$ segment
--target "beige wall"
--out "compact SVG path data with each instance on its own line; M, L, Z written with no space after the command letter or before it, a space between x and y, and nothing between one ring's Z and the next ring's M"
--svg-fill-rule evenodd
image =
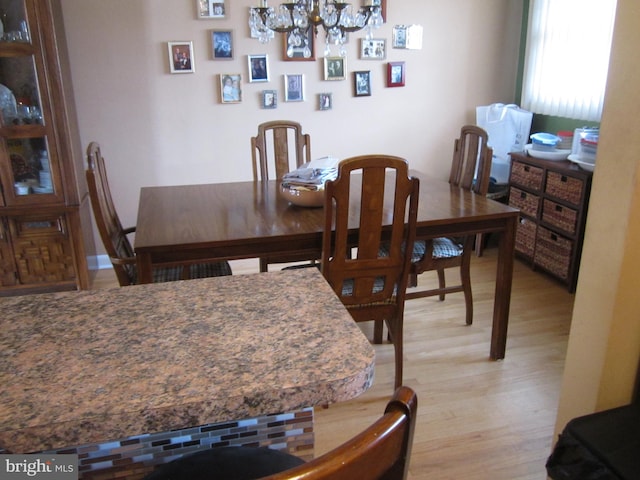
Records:
M349 36L347 70L372 70L372 96L353 98L351 74L345 81L323 81L323 34L319 35L315 62L281 62L281 37L267 46L249 38L248 7L258 0L228 0L229 18L222 20L196 20L195 0L62 0L78 111L82 144L95 139L102 144L115 202L124 225L135 224L138 194L140 186L250 180L252 175L249 138L256 133L258 123L275 119L296 119L312 137L312 156L319 157L329 154L342 158L362 153L388 153L406 157L412 166L446 178L450 163L452 143L462 124L475 121L475 105L514 100L522 4L521 0L389 0L388 23L374 35L391 41L391 27L396 24L422 24L424 32L422 51L389 49L386 61L359 61L357 53L362 32ZM220 104L218 74L241 73L247 80L247 54L269 54L271 82L243 84L243 104ZM169 74L166 41L193 40L195 52L195 74ZM234 29L236 57L233 61L211 61L210 30L215 28ZM305 103L284 103L282 75L286 73L303 73L306 81ZM406 61L406 87L385 88L387 61ZM278 89L280 106L274 110L260 109L260 92L264 89ZM318 111L317 94L332 91L335 105L331 111Z
M640 42L640 6L636 0L618 0L616 23L605 105L601 127L601 143L598 149L597 166L595 171L579 281L577 289L556 430L560 431L568 420L576 416L628 403L631 398L640 355L640 296L638 292L638 272L640 268L640 182L638 177L640 138L637 133L637 113L640 109L640 64L637 60L637 46Z

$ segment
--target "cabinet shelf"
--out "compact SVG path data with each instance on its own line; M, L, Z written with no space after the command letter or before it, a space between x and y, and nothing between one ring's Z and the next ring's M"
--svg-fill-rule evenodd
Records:
M12 139L37 138L46 136L47 132L45 126L39 124L33 125L7 125L0 127L0 136L5 138Z
M5 58L25 56L29 56L34 54L35 50L34 46L30 43L22 42L8 42L2 41L0 44L0 58Z

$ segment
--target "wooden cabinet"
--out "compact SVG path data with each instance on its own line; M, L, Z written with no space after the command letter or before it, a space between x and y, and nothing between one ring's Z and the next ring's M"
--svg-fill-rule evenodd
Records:
M0 0L0 17L4 31L0 43L0 296L51 291L88 288L90 283L87 255L94 252L89 202L84 177L84 160L79 140L69 74L60 4L60 0Z
M516 253L535 268L546 271L566 284L571 292L575 291L581 254L591 183L592 174L567 161L550 161L534 158L523 154L511 153L512 160L509 183L509 205L519 208L521 212L516 238Z

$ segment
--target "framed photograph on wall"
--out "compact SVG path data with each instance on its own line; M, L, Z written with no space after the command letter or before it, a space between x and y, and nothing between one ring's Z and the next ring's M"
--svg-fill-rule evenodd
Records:
M273 109L277 108L277 90L262 90L262 109Z
M224 19L228 15L227 8L231 0L196 0L196 4L197 14L199 19Z
M401 87L405 85L405 62L389 62L387 65L387 87Z
M323 111L332 109L332 94L330 93L320 93L319 96L319 110Z
M360 46L360 59L369 60L381 60L386 58L386 40L382 39L373 39L369 40L362 38Z
M214 60L232 60L234 56L233 34L232 30L211 30L211 37L213 57Z
M392 47L394 48L403 49L407 48L407 25L394 25L392 32Z
M346 57L324 57L324 80L344 80L346 73Z
M168 42L168 51L170 70L171 73L191 73L195 72L195 61L193 53L193 42L189 41L175 41L173 42Z
M241 87L242 79L242 74L220 74L220 87L221 103L240 103L242 100L242 91Z
M371 76L370 71L353 71L354 87L354 96L371 96Z
M288 102L304 101L304 78L303 74L285 74L284 77L285 97L285 101Z
M269 82L268 55L264 54L258 54L256 55L248 55L248 61L249 81L250 83L263 82Z
M306 33L306 38L294 37L291 32L282 35L282 39L283 50L282 59L285 61L315 61L314 40L314 33L313 28L309 28Z

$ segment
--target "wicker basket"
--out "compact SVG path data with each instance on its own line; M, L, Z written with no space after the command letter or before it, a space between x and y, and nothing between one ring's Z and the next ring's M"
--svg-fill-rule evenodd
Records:
M535 240L536 236L537 224L533 221L524 217L520 217L516 233L515 247L516 251L533 259L534 254Z
M542 218L543 221L559 228L571 234L575 234L576 228L577 216L578 212L571 208L559 204L547 199L543 199Z
M540 201L540 197L537 196L514 187L510 187L509 205L514 207L520 209L522 213L535 218L537 215Z
M563 280L567 281L573 242L543 227L539 227L537 233L536 249L535 250L534 263L555 275Z
M559 199L564 200L579 207L584 185L584 182L580 179L564 175L557 172L548 171L547 175L546 192L551 195Z
M510 182L524 186L534 190L541 190L543 177L543 169L541 168L516 161L512 161L512 166Z

